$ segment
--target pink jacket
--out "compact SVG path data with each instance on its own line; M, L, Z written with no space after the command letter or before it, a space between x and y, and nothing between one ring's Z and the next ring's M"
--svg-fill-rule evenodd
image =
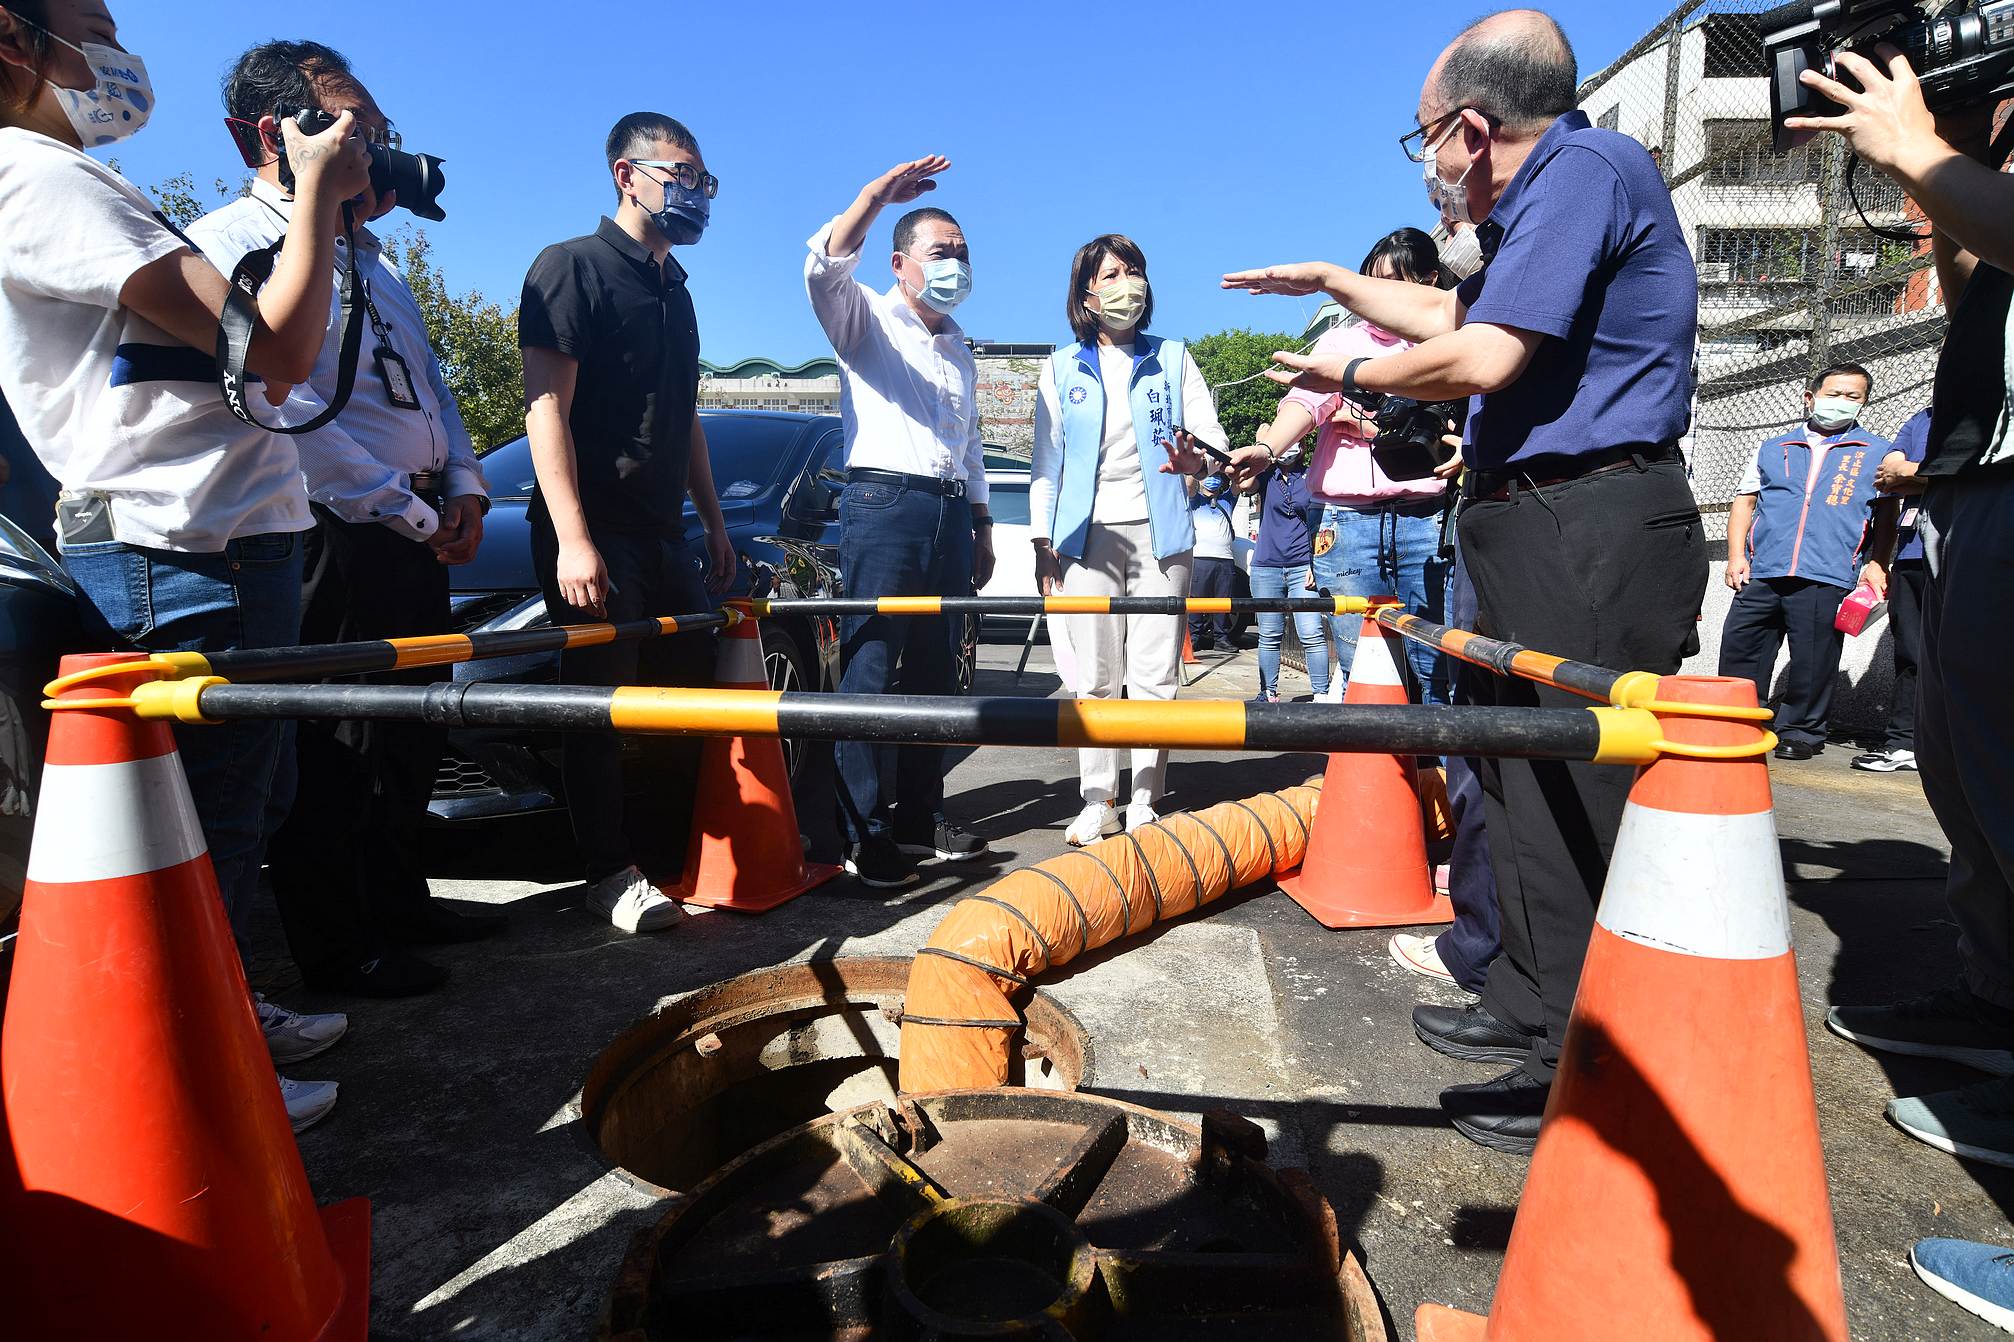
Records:
M1320 430L1308 480L1311 495L1325 502L1358 505L1389 501L1439 498L1445 491L1445 482L1433 479L1401 482L1392 481L1376 466L1367 440L1353 423L1332 421L1344 404L1342 396L1296 389L1287 393L1285 401L1301 406L1311 415ZM1318 339L1311 353L1316 356L1375 358L1409 349L1413 343L1368 323L1335 327Z

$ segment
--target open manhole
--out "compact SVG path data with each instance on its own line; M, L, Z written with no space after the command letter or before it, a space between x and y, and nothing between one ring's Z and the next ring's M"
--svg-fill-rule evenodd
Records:
M586 1132L609 1162L659 1191L689 1190L730 1160L771 1137L819 1117L896 1095L900 1015L911 959L858 957L771 967L705 988L666 1004L627 1030L599 1054L577 1101ZM1089 1066L1085 1031L1065 1009L1038 992L1028 1004L1023 1044L1015 1052L1013 1083L1041 1089L1074 1090Z
M866 1105L805 1124L747 1152L677 1202L655 1227L637 1237L604 1314L600 1342L953 1340L1003 1338L1175 1342L1230 1339L1386 1342L1382 1315L1357 1259L1342 1250L1333 1213L1302 1172L1270 1170L1260 1129L1230 1115L1209 1115L1197 1129L1142 1108L1087 1094L1008 1089L940 1093Z

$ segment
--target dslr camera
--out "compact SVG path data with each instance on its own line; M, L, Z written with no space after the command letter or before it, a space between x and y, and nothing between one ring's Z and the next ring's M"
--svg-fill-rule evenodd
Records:
M1465 426L1469 405L1466 400L1423 403L1403 396L1362 393L1350 399L1374 417L1377 429L1370 448L1379 469L1394 482L1429 478L1452 457L1454 451L1443 444L1443 437L1451 432L1459 435Z
M1875 61L1874 48L1884 42L1901 49L1918 78L1928 107L1934 114L1996 101L2014 92L2014 0L1957 0L1934 13L1916 0L1798 0L1762 16L1763 50L1768 70L1775 149L1788 150L1809 137L1809 133L1786 131L1785 117L1838 115L1845 109L1798 81L1803 70L1815 70L1837 79L1836 55L1849 49Z
M432 155L407 153L396 147L373 143L368 146L371 159L370 177L373 190L381 197L396 190L397 205L426 220L441 221L447 218L438 198L446 186L440 159ZM294 114L295 123L305 135L321 134L334 124L335 116L320 109L309 108ZM294 174L282 147L279 168L282 185L290 192L294 187ZM232 123L233 134L237 133L237 123Z

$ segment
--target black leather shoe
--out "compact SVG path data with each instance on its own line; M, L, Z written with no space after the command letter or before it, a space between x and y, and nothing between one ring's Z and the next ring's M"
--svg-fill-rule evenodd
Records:
M1529 1156L1535 1148L1551 1086L1536 1080L1520 1068L1488 1081L1454 1086L1442 1091L1438 1100L1458 1132L1477 1144L1503 1153Z
M421 995L442 986L449 978L449 970L396 949L388 949L381 955L363 962L304 973L304 979L310 986L320 990L372 998L395 998Z
M1776 759L1800 761L1812 759L1817 752L1811 743L1796 739L1786 738L1781 740L1772 753Z
M1441 1053L1469 1062L1500 1063L1520 1063L1529 1055L1534 1042L1533 1038L1498 1020L1479 1003L1471 1003L1460 1008L1425 1004L1415 1007L1412 1017L1416 1034L1423 1043Z
M429 899L419 910L391 921L386 928L387 934L397 942L416 945L442 945L472 942L500 933L509 923L503 914L465 914L437 900Z

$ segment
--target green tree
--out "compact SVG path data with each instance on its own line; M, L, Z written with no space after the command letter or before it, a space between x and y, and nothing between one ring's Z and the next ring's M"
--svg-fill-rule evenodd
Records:
M181 172L146 190L163 215L178 228L186 228L204 215L233 200L249 194L250 177L234 185L221 178L213 180L211 191L213 198L206 203L190 172ZM115 159L108 164L115 172L120 170Z
M1258 374L1274 366L1270 357L1275 351L1299 349L1300 342L1296 336L1278 332L1268 333L1236 328L1207 335L1190 343L1190 351L1215 396L1219 418L1234 446L1251 444L1258 429L1272 420L1285 388Z
M521 435L524 431L522 364L517 342L517 311L505 309L478 291L453 294L431 256L431 244L422 230L395 233L388 240L388 250L399 266L422 311L446 381L479 454Z

